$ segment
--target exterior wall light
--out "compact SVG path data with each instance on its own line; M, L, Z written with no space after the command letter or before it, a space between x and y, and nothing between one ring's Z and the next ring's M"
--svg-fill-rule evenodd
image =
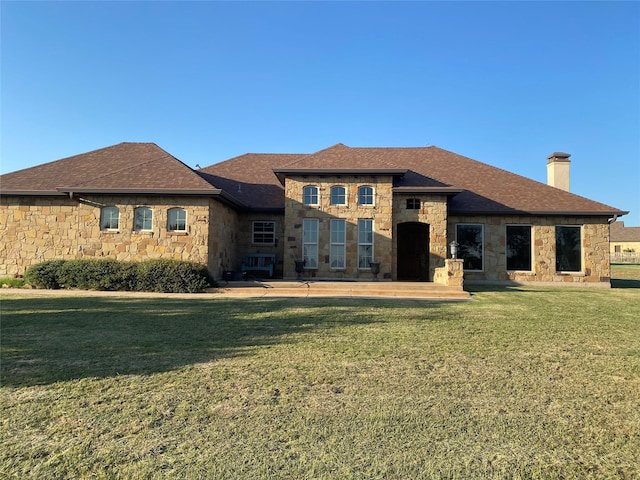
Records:
M450 246L451 258L453 259L457 259L458 246L459 246L458 242L454 240L454 241L451 242L449 246Z

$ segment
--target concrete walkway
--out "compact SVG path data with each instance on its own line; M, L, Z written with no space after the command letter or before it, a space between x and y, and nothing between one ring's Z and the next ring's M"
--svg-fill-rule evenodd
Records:
M319 281L242 281L220 282L218 288L208 290L204 293L171 293L75 290L62 289L58 290L2 288L0 292L15 295L40 296L124 297L133 298L176 298L199 299L234 298L330 298L413 299L447 301L462 301L471 299L469 293L461 289L424 282L341 282Z

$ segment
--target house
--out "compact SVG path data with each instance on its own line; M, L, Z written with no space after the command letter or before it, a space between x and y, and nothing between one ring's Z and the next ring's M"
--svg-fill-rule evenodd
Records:
M640 263L640 227L629 227L625 226L624 222L617 221L610 224L610 250L612 262L631 263Z
M296 261L304 263L304 276L319 279L371 280L373 263L381 278L393 280L431 281L450 254L450 244L456 240L466 282L554 282L608 286L610 281L609 244L609 222L627 212L569 193L569 154L557 152L547 158L549 186L434 146L414 148L354 148L339 144L312 154L246 154L195 171L153 143L123 143L0 176L0 275L21 275L31 264L54 258L110 257L125 260L153 258L178 258L206 264L214 277L221 278L226 272L240 270L246 256L253 254L275 255L275 277L296 279Z

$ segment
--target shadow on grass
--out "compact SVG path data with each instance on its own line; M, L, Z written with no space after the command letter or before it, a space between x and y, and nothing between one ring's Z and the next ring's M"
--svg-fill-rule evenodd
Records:
M292 334L349 324L364 324L384 321L384 306L397 308L399 303L377 303L375 315L363 305L348 301L296 301L281 299L243 300L119 299L95 297L43 297L39 298L2 299L2 346L1 385L18 386L44 384L80 378L152 373L166 371L185 365L223 358L250 354L254 348L271 344L295 341Z
M611 284L612 288L629 289L640 289L640 280L632 279L627 279L615 278L611 280Z

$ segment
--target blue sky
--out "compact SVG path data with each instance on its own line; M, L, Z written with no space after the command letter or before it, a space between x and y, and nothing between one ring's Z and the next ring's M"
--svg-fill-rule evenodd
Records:
M5 173L125 141L154 142L190 166L204 166L249 152L310 153L340 142L350 146L437 146L546 183L546 157L555 150L571 153L571 191L632 213L622 218L627 225L640 225L640 2L152 2L45 2L1 1L1 172Z

